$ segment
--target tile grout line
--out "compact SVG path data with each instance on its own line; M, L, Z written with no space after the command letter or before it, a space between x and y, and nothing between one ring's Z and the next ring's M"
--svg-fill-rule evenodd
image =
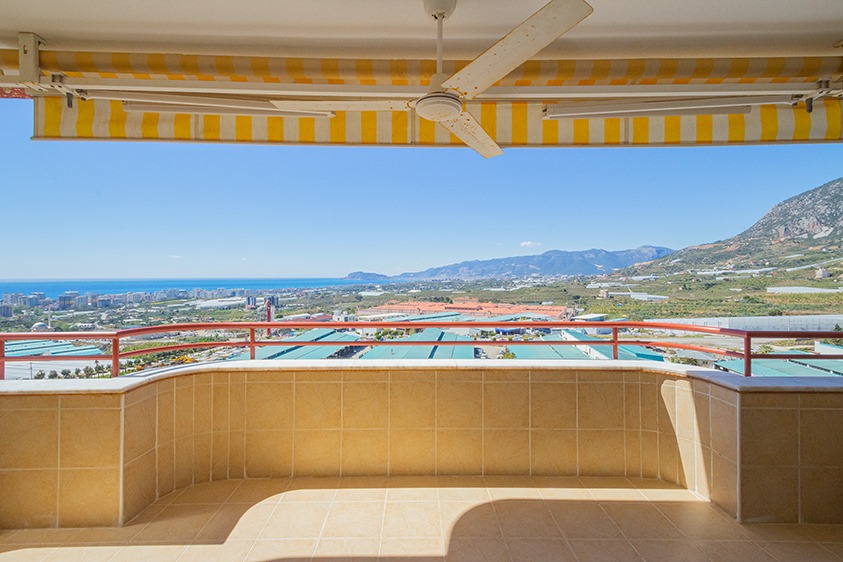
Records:
M486 428L485 424L486 412L486 406L485 399L487 383L487 371L483 371L481 378L481 418L480 422L481 436L481 455L480 476L485 477L486 453Z
M296 463L296 441L297 429L296 425L297 405L297 398L298 374L294 370L292 385L292 419L291 423L292 429L291 444L290 477L291 480L296 477L295 471Z
M641 372L639 371L637 387L638 399L638 422L639 450L638 477L643 478L644 474L643 466L644 460L644 449L643 442L644 438L643 433L643 409Z
M797 468L797 523L803 523L802 498L802 476L801 471L802 467L801 450L801 434L802 402L801 397L797 397L797 406L796 410L797 426L796 436ZM741 434L739 433L738 437L740 440Z
M390 486L389 477L387 477L386 487L384 491L383 508L381 517L381 521L380 532L378 540L378 556L380 557L382 548L384 527L385 527L387 504L389 493ZM391 384L391 373L390 375L390 386ZM391 387L387 390L391 391Z
M527 476L532 477L533 460L532 445L532 435L533 431L532 422L532 391L533 387L532 370L528 370L528 411L527 413L528 417L527 421L528 427L528 457Z
M574 379L575 417L575 448L576 476L581 477L580 462L580 455L579 446L580 438L579 415L579 373L577 372Z
M439 398L438 394L439 382L439 371L434 371L434 457L433 476L438 478L438 469L439 465L438 454L439 416L438 418L439 406ZM438 485L436 489L437 499L439 499Z
M60 526L60 503L61 487L60 485L62 465L61 460L61 425L62 403L62 397L58 396L57 413L57 423L56 430L57 440L56 444L57 448L57 455L56 459L57 463L56 474L56 481L55 522L56 526Z
M623 468L624 476L629 477L628 463L627 446L626 409L626 373L621 373L622 409L622 420L621 429L623 437L623 457L624 463Z

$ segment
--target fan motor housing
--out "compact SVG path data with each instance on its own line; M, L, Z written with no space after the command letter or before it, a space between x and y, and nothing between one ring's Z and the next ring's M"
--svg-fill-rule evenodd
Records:
M418 100L415 107L417 114L421 117L428 120L436 122L447 120L457 117L462 111L462 103L458 96L449 93L441 92L435 92L426 95Z
M424 6L425 12L433 17L437 17L440 13L444 18L448 18L453 12L456 6L457 0L424 0Z

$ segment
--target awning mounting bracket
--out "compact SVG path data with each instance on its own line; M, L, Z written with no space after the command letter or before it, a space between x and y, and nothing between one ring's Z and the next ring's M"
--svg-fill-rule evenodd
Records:
M34 33L28 32L21 32L18 34L20 83L27 88L36 92L46 92L48 89L40 83L41 77L40 59L39 55L40 47L46 43L43 38Z

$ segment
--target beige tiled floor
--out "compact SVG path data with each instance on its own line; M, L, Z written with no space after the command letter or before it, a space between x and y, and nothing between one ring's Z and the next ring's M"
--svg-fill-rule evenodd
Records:
M843 560L843 525L738 525L728 516L690 492L657 481L614 478L518 478L396 477L226 481L197 485L173 493L153 504L127 527L0 531L0 560L101 561L198 561L339 560L466 561L582 561L626 560L801 561Z

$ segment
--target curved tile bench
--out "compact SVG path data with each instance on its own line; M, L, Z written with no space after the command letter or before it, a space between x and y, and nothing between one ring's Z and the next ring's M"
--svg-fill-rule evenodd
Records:
M843 380L832 377L797 379L745 378L714 371L647 362L601 361L422 361L414 362L337 360L289 363L262 361L198 365L109 380L5 381L0 388L0 528L103 526L123 525L156 499L178 488L210 480L325 475L599 475L656 478L680 484L717 504L740 521L843 523L843 440L833 428L843 427Z

